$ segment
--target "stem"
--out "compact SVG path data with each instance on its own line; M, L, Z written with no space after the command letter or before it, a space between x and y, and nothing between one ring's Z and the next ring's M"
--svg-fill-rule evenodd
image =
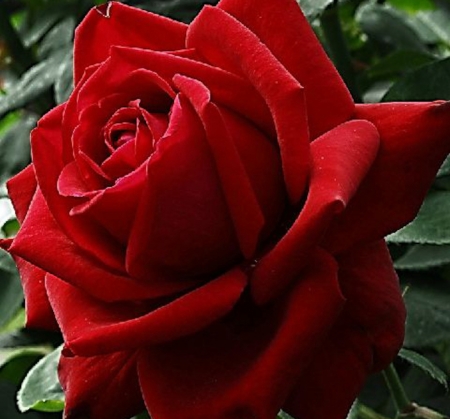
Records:
M396 370L393 364L390 364L383 372L383 376L392 397L399 413L400 414L407 414L414 411L414 407L406 394L400 379Z
M338 1L334 0L333 4L328 7L323 13L320 19L321 26L331 57L354 99L357 102L362 102L362 100L357 83L350 53L343 33L338 11Z
M34 63L34 59L30 51L25 48L20 38L12 25L7 12L1 1L0 2L0 36L6 43L9 53L13 59L20 73L22 73Z

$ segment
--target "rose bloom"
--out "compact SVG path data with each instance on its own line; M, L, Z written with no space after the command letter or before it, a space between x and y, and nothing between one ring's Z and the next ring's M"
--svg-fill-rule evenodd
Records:
M33 163L9 182L9 191L22 227L15 238L1 243L16 259L25 289L28 327L61 329L65 344L58 374L66 394L65 416L69 419L126 419L146 408L153 419L274 419L280 407L297 419L343 419L368 375L389 365L403 340L405 313L398 281L383 237L413 219L442 161L450 149L450 107L445 102L356 105L294 0L222 0L217 7L205 6L190 26L115 2L90 11L76 31L74 58L75 89L68 101L45 114L31 136Z

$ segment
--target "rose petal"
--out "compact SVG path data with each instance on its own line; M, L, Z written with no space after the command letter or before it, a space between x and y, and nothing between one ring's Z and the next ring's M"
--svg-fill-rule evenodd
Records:
M434 102L432 103L388 103L357 106L356 116L373 122L378 128L381 140L380 151L369 173L349 206L334 222L324 239L325 246L333 252L341 252L359 243L377 240L398 229L412 220L418 211L439 167L450 150L450 103Z
M74 354L82 356L90 356L142 347L157 343L171 341L197 332L226 315L235 305L247 283L247 277L240 271L235 269L166 304L161 305L148 313L139 313L140 307L132 304L106 304L94 299L81 291L53 276L47 276L46 283L49 298L64 336L65 343Z
M106 355L86 358L61 356L59 367L59 378L65 393L65 403L64 418L69 419L78 419L82 418L97 419L127 419L141 412L144 408L139 388L136 366L137 353L131 352L119 352Z
M15 256L14 259L18 268L25 296L26 316L26 326L29 328L35 328L49 330L59 330L51 307L47 295L45 288L45 271L36 267L19 257Z
M31 203L31 201L37 187L37 184L33 164L27 166L24 170L17 174L7 182L8 193L10 197L17 217L20 223L22 223L25 217Z
M147 49L158 50L178 50L184 48L184 42L187 25L167 18L116 2L110 2L100 8L95 8L90 11L76 30L74 45L74 75L75 85L79 82L87 66L104 61L108 57L111 47L115 45L122 46L130 46ZM150 36L144 31L136 28L150 28L154 36Z
M315 138L350 118L354 109L353 101L344 83L322 47L298 5L294 0L283 0L274 2L273 0L222 0L217 7L226 11L257 35L261 41L281 63L300 83L305 88L308 122L311 138Z
M39 186L52 215L67 235L75 242L80 244L85 251L106 265L119 271L123 269L123 258L122 251L108 232L84 217L73 217L68 214L72 207L80 203L78 199L64 197L59 194L57 188L58 179L63 168L62 153L61 120L64 104L52 110L39 121L38 126L31 134L31 145L35 171ZM41 221L35 221L38 226ZM38 238L38 243L42 240ZM47 236L46 232L42 233Z
M224 321L215 323L203 332L171 343L149 348L139 360L139 375L144 398L150 414L154 419L170 419L180 417L187 419L218 419L248 417L263 419L274 418L290 389L333 323L343 304L336 277L336 263L326 252L318 252L312 256L310 268L306 269L292 291L268 307L255 307L247 297Z
M359 393L369 373L384 369L392 360L402 345L404 333L405 309L398 282L387 247L383 240L354 248L338 259L339 267L339 279L346 302L344 312L340 320L316 355L312 362L301 377L284 408L295 418L326 419L341 419L345 417L351 405Z
M283 409L296 419L342 419L346 417L353 403L360 392L371 368L372 356L369 343L366 335L351 323L342 322L335 327L321 348L317 350L314 359L302 375L284 406Z
M397 275L394 269L390 254L384 240L363 245L359 245L338 257L339 269L339 279L343 293L347 300L345 310L356 326L366 331L373 353L373 371L378 371L385 368L393 359L402 345L403 339L406 313Z
M218 175L201 123L188 101L178 97L173 104L168 131L157 143L157 147L148 164L146 185L143 189L141 199L127 247L126 268L132 277L148 280L157 272L168 279L172 277L195 278L213 275L229 269L240 257L239 248Z
M342 211L350 200L375 159L379 144L379 137L376 129L371 123L361 120L355 120L343 124L328 132L311 144L312 170L310 188L306 202L294 224L274 248L257 263L252 279L252 293L256 301L261 304L266 302L288 285L308 261L310 250L318 244L329 223L336 214Z
M258 201L242 161L234 143L238 139L232 139L219 110L211 101L211 93L201 82L178 75L173 80L181 92L185 94L197 113L203 125L208 143L212 152L220 179L222 187L234 225L243 255L248 259L254 255L265 220Z
M245 76L261 95L269 107L276 129L281 155L283 171L289 196L292 202L297 203L300 199L304 191L309 170L309 142L308 125L303 87L299 83L280 63L257 37L239 22L221 9L205 6L190 26L187 35L187 47L193 47L210 63Z
M200 81L207 86L211 92L214 102L230 108L246 117L267 133L274 136L274 128L270 113L265 103L252 85L240 77L224 70L199 61L167 53L133 48L124 48L114 47L111 51L111 66L122 69L123 74L142 68L149 68L170 84L175 74L180 74ZM112 75L108 71L108 79ZM105 68L100 72L106 72ZM102 79L101 74L97 78Z
M19 256L34 265L80 288L103 301L118 301L136 299L154 298L175 293L190 286L185 280L180 283L154 280L152 283L142 284L115 273L106 266L97 261L73 243L60 229L52 217L39 189L33 199L27 215L16 237L8 250L15 256Z

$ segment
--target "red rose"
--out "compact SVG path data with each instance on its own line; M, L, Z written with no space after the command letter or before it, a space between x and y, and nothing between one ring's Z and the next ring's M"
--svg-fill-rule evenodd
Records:
M146 406L153 419L273 419L281 407L298 419L343 419L368 374L383 368L392 360L402 343L405 312L395 273L383 237L413 219L450 145L450 105L441 102L355 105L294 0L224 0L216 7L206 6L190 26L117 3L92 10L77 30L75 42L75 90L67 102L43 116L32 136L33 164L9 182L9 190L22 226L15 240L1 242L17 259L25 290L29 326L54 328L54 315L65 339L59 374L66 393L66 418L126 419Z

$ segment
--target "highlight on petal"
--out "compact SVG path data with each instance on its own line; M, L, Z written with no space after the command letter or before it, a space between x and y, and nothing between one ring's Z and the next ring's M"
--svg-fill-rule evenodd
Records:
M355 193L360 183L364 178L376 156L379 144L379 137L376 128L369 122L362 120L355 120L343 124L328 132L311 144L312 168L309 192L305 203L298 217L285 235L257 264L251 279L252 294L258 303L265 303L283 290L299 273L304 266L308 263L310 251L321 241L322 237L333 217L344 209Z
M243 418L273 419L301 373L327 334L339 313L344 302L337 281L337 266L332 258L325 252L319 250L311 256L311 264L288 293L269 305L262 307L255 306L247 296L227 317L196 335L165 344L151 347L142 352L138 364L139 377L144 398L150 415L155 419L169 419L181 417L185 419L216 419Z
M137 304L135 302L110 304L96 300L85 293L51 275L47 276L46 283L48 295L69 350L79 356L93 356L117 351L130 350L170 341L198 332L224 316L234 307L247 283L247 276L237 268L165 304L154 302L153 306L144 302Z
M353 101L342 79L321 45L302 12L297 2L293 0L221 0L217 6L233 16L255 34L260 40L305 89L308 124L312 140L347 120L352 116L354 109Z
M262 96L270 110L276 130L280 151L286 186L290 199L294 203L298 203L305 189L309 172L309 139L307 114L304 89L300 84L283 66L273 55L269 49L250 31L237 20L219 8L205 6L190 26L187 35L187 46L195 48L202 57L208 62L245 77Z
M79 82L84 72L87 67L105 60L108 56L111 46L126 46L163 51L168 50L179 50L184 48L184 42L187 25L143 10L125 5L119 2L110 2L103 6L104 10L93 8L78 27L76 31L74 43L74 75L75 85ZM134 28L148 28L157 36L150 36L143 30L139 30Z
M357 105L356 117L367 119L375 124L380 134L380 149L377 157L368 174L348 208L336 219L324 239L325 247L334 253L342 252L358 244L380 239L411 221L416 215L425 196L433 181L437 171L450 150L450 103L437 102L389 103Z
M65 406L64 415L65 419L78 419L82 418L97 419L125 419L137 414L144 410L143 402L140 392L136 368L137 352L118 352L105 355L85 358L81 357L66 357L63 350L59 366L59 378L65 393Z

